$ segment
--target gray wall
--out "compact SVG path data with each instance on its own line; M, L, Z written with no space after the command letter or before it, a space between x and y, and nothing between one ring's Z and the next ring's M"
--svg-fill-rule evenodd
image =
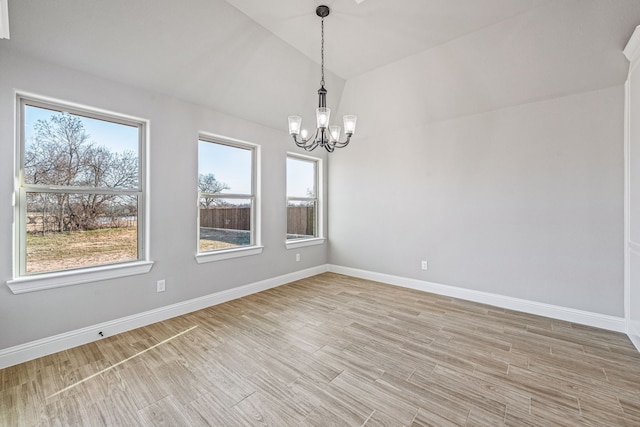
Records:
M346 81L339 112L358 114L358 130L349 147L331 156L329 168L329 259L332 264L433 282L614 316L624 317L623 248L623 176L624 82L629 65L621 52L638 19L617 9L622 3L584 2L585 7L576 8L576 2L553 2L530 12ZM614 35L610 28L630 28L627 36ZM429 262L428 272L420 269L421 259ZM590 41L583 39L589 27Z
M329 215L330 260L333 264L423 280L605 314L623 317L623 145L623 88L616 87L593 92L354 139L350 148L331 158L329 173L330 210ZM429 271L420 271L420 260L429 260Z
M627 253L627 278L629 287L627 320L629 329L628 333L636 345L640 350L640 212L640 83L640 52L630 48L631 66L628 81L628 110L629 127L627 160L628 170L627 194L628 200L627 212L628 228L626 232L625 241ZM640 37L640 29L636 29L635 39L631 46L638 48L638 37Z
M294 151L284 121L282 132L162 95L126 86L68 69L40 62L0 47L0 133L0 284L12 278L12 198L15 108L15 89L143 118L150 120L150 223L151 259L156 263L149 274L17 295L13 295L5 285L0 286L0 349L157 308L163 306L327 263L326 245L302 248L291 251L285 250L286 208L285 177L286 151ZM198 265L194 258L196 248L197 188L197 140L199 131L206 131L256 143L262 145L262 234L264 249L262 255ZM167 290L163 293L155 293L155 281L162 278L167 279ZM302 253L302 262L295 262L295 253Z

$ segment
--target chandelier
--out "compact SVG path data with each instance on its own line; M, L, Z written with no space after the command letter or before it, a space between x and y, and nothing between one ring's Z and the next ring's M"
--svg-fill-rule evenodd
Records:
M316 8L316 15L321 18L321 72L320 89L318 90L319 100L316 112L317 125L314 133L308 137L305 130L301 129L302 118L299 116L288 116L289 131L296 145L308 151L312 151L318 146L323 147L329 152L333 152L335 148L342 148L348 145L355 130L357 117L354 115L345 115L343 119L344 121L344 129L346 137L346 141L340 141L341 131L341 127L336 125L329 126L330 118L330 109L326 105L326 97L327 91L324 86L324 18L328 16L330 12L329 6L321 5Z

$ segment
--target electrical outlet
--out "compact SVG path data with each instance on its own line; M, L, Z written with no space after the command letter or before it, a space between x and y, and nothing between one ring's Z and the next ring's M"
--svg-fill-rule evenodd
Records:
M422 260L424 261L421 261L421 269L424 270L428 270L428 262L426 260Z
M166 284L164 279L157 281L157 292L164 292L165 290L165 286Z
M301 256L298 252L296 255L296 262L299 262L301 260Z

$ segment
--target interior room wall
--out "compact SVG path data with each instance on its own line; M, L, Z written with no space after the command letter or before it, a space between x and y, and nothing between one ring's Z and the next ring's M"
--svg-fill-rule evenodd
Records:
M577 9L572 2L552 2L529 13L348 80L339 109L358 115L358 130L349 147L331 156L329 172L329 259L331 264L623 318L624 314L623 251L623 188L624 82L629 64L621 54L626 40L608 38L605 29L622 23L613 3L590 2ZM581 43L582 29L587 27L599 33L596 43ZM634 17L621 18L630 29ZM421 260L428 260L428 271L421 270Z
M149 162L150 243L151 259L155 264L149 274L15 295L4 285L0 287L0 350L5 348L154 309L247 284L326 264L327 252L326 245L300 248L293 251L285 249L286 215L286 152L295 151L286 130L285 119L282 132L167 96L135 88L34 59L6 49L0 50L0 138L0 284L12 278L12 247L14 150L15 90L21 91L146 119L150 121ZM197 140L200 130L259 144L262 148L262 241L265 251L260 255L203 264L196 264L197 172ZM158 279L166 279L166 292L156 294L155 287ZM301 262L295 262L295 253L301 253Z
M623 182L622 122L623 108L623 91L621 87L607 89L421 126L401 129L354 139L351 149L331 158L329 191L331 195L329 212L330 262L337 265L417 279L615 316L623 316L622 190ZM421 260L428 260L428 271L421 271Z
M626 269L627 302L626 310L628 335L640 351L640 225L637 220L640 216L640 81L640 25L635 31L624 52L630 61L630 69L626 84L627 94L627 137L626 155L627 175L626 179L627 227L625 231Z

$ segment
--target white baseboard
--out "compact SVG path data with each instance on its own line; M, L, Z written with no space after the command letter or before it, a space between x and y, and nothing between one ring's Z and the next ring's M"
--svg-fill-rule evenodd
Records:
M640 322L633 322L629 321L628 327L627 334L634 345L639 352L640 352Z
M326 272L327 264L312 268L295 272L234 288L197 298L137 314L34 341L5 349L0 350L0 369L101 339L98 333L102 332L105 337L110 336L212 306L309 277Z
M537 302L446 285L425 281L363 270L333 265L328 265L328 271L403 287L457 298L522 312L604 329L623 333L627 331L625 319L617 317L595 313Z
M483 292L414 279L334 265L323 265L312 268L253 283L126 317L118 319L0 350L0 369L14 365L101 339L97 332L102 331L104 336L110 336L249 295L329 271L388 284L462 299L518 311L629 334L628 336L640 352L640 330L632 330L631 326L627 327L625 319L616 317Z

